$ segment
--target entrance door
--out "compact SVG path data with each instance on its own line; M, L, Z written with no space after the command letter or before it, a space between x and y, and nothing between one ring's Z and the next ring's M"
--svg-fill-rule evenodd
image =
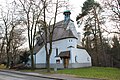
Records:
M63 60L64 68L68 68L69 62L69 58L63 58Z

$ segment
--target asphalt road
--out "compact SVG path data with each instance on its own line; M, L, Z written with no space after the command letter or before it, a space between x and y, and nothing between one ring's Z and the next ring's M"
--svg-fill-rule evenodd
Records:
M4 72L0 72L0 80L54 80L52 79L43 78L37 77L29 76L17 74Z
M78 78L73 76L62 74L46 74L46 75L34 73L29 73L16 71L8 70L0 70L0 80L104 80L102 79L92 79L82 78Z

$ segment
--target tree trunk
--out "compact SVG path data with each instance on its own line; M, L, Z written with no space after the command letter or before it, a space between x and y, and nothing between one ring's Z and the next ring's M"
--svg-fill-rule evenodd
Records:
M96 21L95 22L95 31L94 36L95 48L95 52L96 58L95 65L97 65L98 67L99 63L99 57L98 59L99 55L98 49L97 38L97 32Z
M3 57L1 56L5 55L3 53L4 49L5 39L3 38L0 50L1 50L0 56L0 60L2 63L3 59L2 61Z
M8 54L7 55L7 63L6 68L9 68L9 64L10 62Z
M6 52L7 54L7 63L6 68L9 68L10 64L9 52L9 51L8 47Z
M100 45L101 51L100 51L102 54L103 59L102 60L102 64L103 62L102 66L106 66L106 57L104 47L103 45L102 34L100 26L100 24L97 13L96 14L96 9L95 11L95 16L96 20L99 33L100 41Z
M47 72L50 72L50 56L48 55L46 55L46 64Z
M34 58L32 54L31 57L31 69L34 70Z
M31 55L31 70L34 70L35 66L34 68L34 58L33 53L33 49L32 48L30 49Z

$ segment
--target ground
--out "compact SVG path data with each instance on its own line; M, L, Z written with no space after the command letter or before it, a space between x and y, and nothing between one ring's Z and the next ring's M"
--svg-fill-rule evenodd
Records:
M43 77L52 78L56 78L51 80L56 80L57 77L57 80L61 79L70 80L120 80L120 69L116 68L104 67L90 67L88 68L84 68L70 69L66 69L54 71L52 68L51 73L47 73L46 70L47 69L37 69L33 71L29 70L22 70L18 71L12 70L8 70L4 69L0 70L0 80L8 80L12 77L13 79L11 80L16 80L16 77L17 78L21 78L21 79L20 80L24 80L25 79L22 79L21 76L24 76L22 77L27 79L26 80L30 78L30 80L34 80L34 78L36 78L35 80L37 80L38 77L42 78ZM1 73L1 71L5 72L4 71L7 73ZM28 77L29 76L31 77ZM20 79L18 79L17 80L18 80Z
M78 77L91 78L107 79L108 80L120 80L120 69L118 68L103 67L102 67L91 67L87 68L83 68L73 69L59 70L58 73L61 74L65 74L74 75Z
M35 73L31 72L23 72L11 70L0 70L0 80L101 80L99 79L95 79L81 78L77 78L73 76L69 75L55 74L49 74L51 73L47 74L49 73L45 74L40 74L33 72Z

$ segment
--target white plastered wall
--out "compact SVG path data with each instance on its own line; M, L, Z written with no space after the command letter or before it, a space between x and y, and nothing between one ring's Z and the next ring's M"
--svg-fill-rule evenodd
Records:
M57 41L53 42L52 51L52 53L50 59L50 63L56 63L56 57L55 59L56 53L56 47L58 50L58 54L63 51L67 51L71 49L67 47L72 46L75 48L76 48L77 43L77 39L73 38L66 38L68 39L64 39ZM37 64L42 63L46 63L46 56L45 47L43 46L40 51L36 54L36 63L39 63ZM62 63L62 60L59 62ZM71 60L70 59L70 61L71 61Z

